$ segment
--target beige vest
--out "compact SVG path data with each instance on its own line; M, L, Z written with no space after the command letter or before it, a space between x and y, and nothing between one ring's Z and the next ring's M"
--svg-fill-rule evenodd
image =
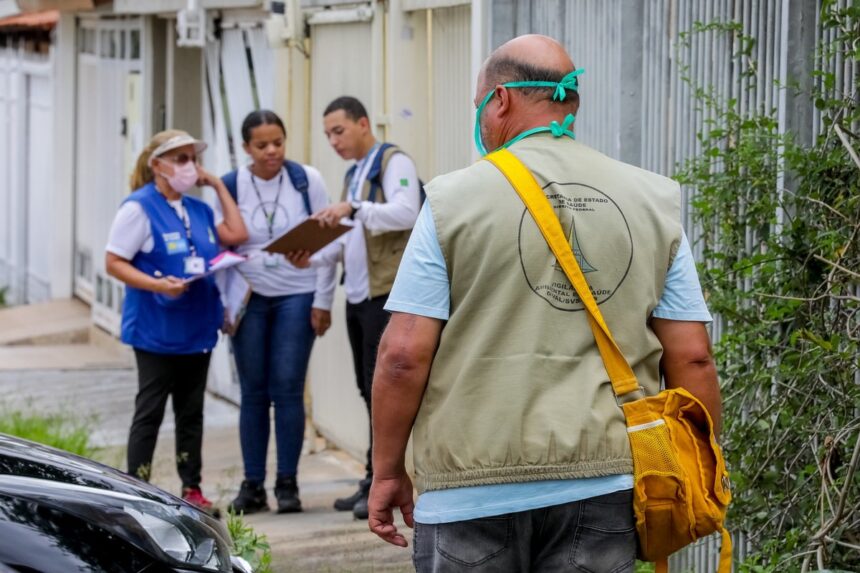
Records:
M426 188L451 285L450 317L443 331L414 428L414 452L418 491L487 484L591 477L633 472L623 414L616 402L579 298L555 260L530 215L504 176L488 161L479 161L471 167L436 178ZM681 238L679 185L671 180L614 160L568 138L539 134L517 143L509 149L529 167L554 206L595 297L624 354L649 395L658 392L661 345L648 326L649 316L663 293L664 281Z
M373 298L387 294L391 291L402 256L412 230L392 231L374 235L364 228L365 244L366 244L370 297ZM384 174L391 157L396 153L404 153L392 145L383 152L380 174ZM361 201L369 200L371 188L371 182L365 179L361 194ZM380 185L377 190L374 200L375 203L386 203L384 191ZM344 184L341 201L347 201L350 182L348 178Z

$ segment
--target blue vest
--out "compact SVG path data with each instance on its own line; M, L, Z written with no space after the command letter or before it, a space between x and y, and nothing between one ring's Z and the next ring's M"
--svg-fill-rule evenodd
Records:
M223 320L223 309L213 276L194 281L185 293L175 298L162 294L127 286L123 306L121 340L135 348L159 354L193 354L211 350L217 342L218 330ZM131 262L134 267L150 276L166 276L185 277L185 258L191 255L191 247L186 237L186 228L178 214L158 191L152 182L131 194L125 201L138 201L149 219L154 246L150 253L138 252ZM191 240L198 256L202 257L207 263L220 252L211 208L199 199L183 195L182 200L191 227Z

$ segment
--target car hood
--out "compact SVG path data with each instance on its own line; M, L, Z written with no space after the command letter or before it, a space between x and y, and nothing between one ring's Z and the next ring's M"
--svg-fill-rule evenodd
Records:
M4 474L48 480L128 494L171 505L183 504L182 500L158 488L110 467L77 455L0 433L0 474Z

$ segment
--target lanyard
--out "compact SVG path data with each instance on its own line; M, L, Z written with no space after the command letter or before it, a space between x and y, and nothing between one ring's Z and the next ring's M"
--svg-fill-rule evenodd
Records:
M170 209L182 223L185 229L187 242L188 242L190 252L190 256L195 257L197 256L196 248L192 239L192 234L190 218L187 210L182 199L180 199L181 214L168 202ZM167 197L162 196L167 202Z
M260 209L262 210L265 217L268 230L269 239L273 239L274 217L278 209L280 195L282 190L283 176L283 170L282 168L278 182L278 188L271 214L266 209L261 194L257 186L255 177L253 173L250 173L253 187L258 198Z
M364 158L357 163L356 170L354 175L350 184L350 199L354 201L358 199L358 189L361 183L367 177L361 175L367 163L373 157L380 146L380 143L375 143Z

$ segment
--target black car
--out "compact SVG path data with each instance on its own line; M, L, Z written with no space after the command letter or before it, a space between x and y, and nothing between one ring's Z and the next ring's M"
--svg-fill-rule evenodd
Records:
M202 572L251 573L251 569L245 561L230 554L231 541L224 524L178 498L157 488L109 467L75 455L27 441L0 434L0 572L143 572L148 573L197 571Z

